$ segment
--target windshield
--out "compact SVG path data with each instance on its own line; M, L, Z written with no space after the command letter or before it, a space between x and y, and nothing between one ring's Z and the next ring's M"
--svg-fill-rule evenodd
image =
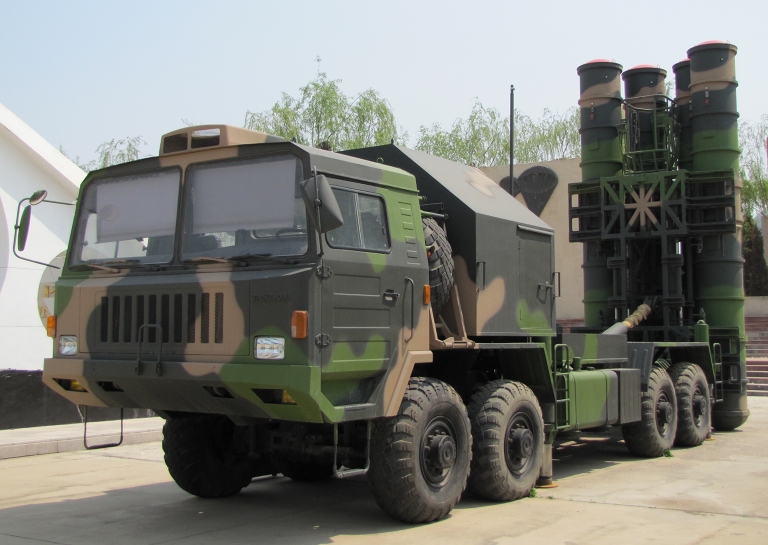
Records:
M283 155L191 166L188 171L185 186L185 213L182 253L182 260L210 258L233 258L251 255L274 256L298 256L306 254L308 247L307 222L305 207L299 189L302 173L301 161L291 155Z
M172 261L180 181L180 171L176 168L150 173L135 174L96 180L89 184L83 195L77 226L75 245L70 264L74 266L105 262L166 263Z

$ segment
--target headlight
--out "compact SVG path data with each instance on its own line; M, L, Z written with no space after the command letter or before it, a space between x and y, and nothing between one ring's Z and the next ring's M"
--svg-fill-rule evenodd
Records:
M284 358L285 348L285 339L281 337L256 337L254 343L254 351L256 359L275 360L280 360Z
M76 355L78 350L77 341L77 336L59 336L59 354L65 356Z

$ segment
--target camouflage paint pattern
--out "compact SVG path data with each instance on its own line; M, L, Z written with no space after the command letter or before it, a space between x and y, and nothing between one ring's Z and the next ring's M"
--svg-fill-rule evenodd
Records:
M734 45L722 42L706 42L689 49L690 67L691 117L693 145L692 154L694 171L726 170L731 169L738 173L738 158L740 154L738 139L736 88L738 84L735 78L735 56L738 48Z
M582 182L593 181L605 176L614 176L622 170L622 152L618 128L622 119L621 72L623 66L614 62L598 59L579 66L577 70L580 80L580 95L579 99L580 119ZM612 315L607 302L612 293L613 275L607 266L607 257L599 241L583 242L583 259L585 327L602 327L601 315L608 319ZM578 197L580 206L600 204L593 194L583 194ZM599 225L582 225L579 230L599 228Z
M445 221L446 230L452 249L455 266L454 277L459 294L467 335L480 338L494 336L553 336L555 329L555 311L552 290L544 285L551 285L554 268L554 235L551 228L522 204L475 168L396 145L385 145L345 151L341 153L400 168L415 174L420 192L428 203L442 206L446 216ZM453 322L450 305L444 311L447 323Z
M659 100L652 95L665 95L665 80L667 72L661 68L649 65L640 65L627 70L622 74L626 103L630 106L638 109L637 128L631 128L633 138L637 139L634 148L639 150L655 148L653 125L653 118L655 114L655 109L660 105Z
M414 177L398 169L293 144L260 133L222 126L204 126L175 131L164 138L218 127L220 143L207 149L175 150L163 155L94 172L82 183L82 192L97 178L174 167L185 173L190 164L280 153L294 154L302 161L304 179L310 177L313 167L340 186L352 178L369 193L380 195L386 203L390 248L386 255L332 248L324 241L325 255L318 261L319 239L311 230L309 251L293 265L257 260L243 266L224 263L180 263L178 249L173 262L154 271L125 267L115 272L70 269L68 259L56 288L55 311L57 318L56 352L60 335L78 335L79 351L75 356L56 356L45 360L44 383L75 403L95 406L140 407L167 412L192 412L310 422L336 422L395 414L414 365L431 361L429 346L429 305L422 304L421 289L428 281L422 227L413 228L413 214L418 215L418 199ZM389 308L389 326L381 333L374 331L352 343L331 340L326 347L315 343L315 336L333 329L333 271L326 278L318 274L318 268L343 252L359 257L354 274L362 278L379 279L387 267L402 274L399 285L380 285L381 290L391 287L403 295ZM164 341L159 355L159 342L143 341L141 371L137 371L137 308L139 296L145 302L142 322L163 325ZM254 338L262 335L286 338L285 358L276 362L254 358ZM309 311L308 338L295 340L290 335L291 313L295 310ZM286 391L296 403L281 403L263 394L264 390ZM88 392L66 391L56 379L76 379ZM410 277L408 308L404 308L403 277ZM205 293L211 304L206 311L201 307ZM345 319L354 321L357 310L351 309ZM203 342L203 330L209 335L209 342ZM69 248L74 248L74 230ZM162 361L160 374L155 363Z
M708 217L692 214L670 233L670 225L665 225L669 239L659 242L660 246L674 244L674 236L684 237L677 240L693 247L687 254L692 261L691 291L684 302L691 309L677 329L687 329L697 343L646 343L657 349L663 349L674 355L672 361L694 361L703 367L711 384L717 380L710 342L723 346L724 401L715 405L713 412L714 422L722 428L739 426L749 414L746 404L744 313L741 247L738 234L730 232L734 220L731 208L726 206L718 213L723 213L722 228L707 227L706 222L714 222L714 212ZM627 170L615 176L621 183L631 185L646 178L713 181L724 184L738 174L737 120L734 64L735 46L719 42L708 42L688 50L689 59L675 65L677 80L677 114L682 131L678 166L689 172L676 172L675 165L641 162L637 172ZM609 326L614 317L604 300L623 292L623 282L637 280L624 277L634 272L618 267L615 278L602 267L613 247L618 252L619 245L606 245L604 238L621 238L621 248L630 247L637 236L651 236L651 231L616 235L604 232L602 223L594 225L604 219L602 206L627 204L623 198L613 202L602 202L602 194L614 175L602 177L600 184L595 184L589 161L582 174L583 182L569 192L572 199L578 194L578 207L571 207L572 218L579 218L579 232L572 231L570 240L584 242L585 294L585 325L594 328ZM663 95L665 71L658 67L640 66L623 73L628 106L660 110L653 98L638 98L644 95ZM701 326L696 333L692 322L700 309L704 310L710 331L707 341L701 342ZM679 278L663 276L665 293L682 292ZM713 197L708 191L722 191L721 185L700 186L705 193L693 197ZM643 136L642 118L640 144L652 146L653 131ZM602 325L597 316L600 311L609 319ZM624 254L615 256L617 262L627 258ZM622 151L628 155L633 151L628 148ZM650 292L642 296L663 295ZM586 118L582 107L582 125ZM601 213L592 213L596 205ZM735 190L738 203L738 181ZM641 340L634 331L633 338ZM733 213L739 214L738 205Z
M690 87L691 75L689 58L672 65L675 78L675 100L677 121L680 125L680 130L678 156L678 165L680 169L689 170L693 170L692 155L692 148L691 107L691 94Z
M615 175L622 170L622 157L618 129L622 119L621 110L622 101L620 77L622 66L614 62L598 59L579 66L576 71L580 78L580 92L579 103L581 123L580 127L582 160L580 165L582 169L582 181L595 180L601 177Z
M737 177L739 170L738 160L739 156L736 93L735 56L738 50L735 45L723 42L706 42L687 50L690 61L691 120L692 130L692 167L694 171L732 170ZM704 309L713 337L717 328L738 328L739 346L724 347L725 353L738 353L738 369L725 365L726 378L729 383L726 388L724 401L715 405L712 416L715 421L725 418L738 426L748 418L746 383L746 340L744 310L743 264L739 232L703 237L702 251L694 257L697 274L695 286L697 305ZM736 202L739 202L740 183L736 183Z

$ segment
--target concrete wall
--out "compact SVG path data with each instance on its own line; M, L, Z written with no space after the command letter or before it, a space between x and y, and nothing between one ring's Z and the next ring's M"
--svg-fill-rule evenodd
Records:
M759 214L759 226L760 230L763 237L763 253L767 264L768 262L768 242L765 240L768 235L768 219L765 215Z
M568 184L581 181L581 171L579 167L580 159L564 159L549 162L514 165L514 176L518 177L531 166L542 165L551 168L558 176L558 183L540 217L555 230L555 269L561 273L561 297L555 302L558 322L583 322L583 298L584 294L582 268L582 243L569 243L568 216ZM494 167L484 167L480 169L488 176L498 183L502 178L509 175L509 165ZM517 195L517 199L525 205L525 201L522 193Z
M37 370L42 368L43 358L52 355L52 341L46 335L38 309L38 286L45 267L17 259L12 252L14 225L19 201L41 188L49 192L49 199L67 202L75 201L77 186L66 174L82 179L85 174L0 104L0 369ZM67 247L74 207L42 203L34 207L25 257L48 263Z
M768 317L768 297L749 296L751 297L746 297L745 304L745 317Z

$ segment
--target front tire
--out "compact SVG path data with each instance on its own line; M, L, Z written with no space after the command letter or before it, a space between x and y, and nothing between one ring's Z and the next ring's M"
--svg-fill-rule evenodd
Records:
M623 425L622 431L625 442L630 452L638 456L649 457L660 457L674 444L677 426L677 402L674 385L667 371L658 367L654 367L649 378L648 390L642 394L641 411L641 421Z
M173 479L186 492L204 498L213 498L230 496L238 493L249 484L255 472L254 464L248 457L246 428L238 427L229 419L223 416L208 415L167 420L163 428L163 440L164 460Z
M675 386L678 411L675 445L686 447L698 446L705 440L711 429L711 411L709 391L709 387L706 376L700 366L692 363L679 363L672 366L669 371L669 375Z
M397 416L376 420L372 429L370 463L368 479L377 503L389 515L404 522L419 523L437 520L447 515L458 502L466 486L470 466L472 438L466 408L454 389L441 381L430 378L411 378Z
M539 476L542 464L544 439L542 411L533 392L523 384L505 380L496 380L483 385L472 397L468 407L473 435L473 456L468 488L477 496L491 501L509 501L518 499L529 495Z

